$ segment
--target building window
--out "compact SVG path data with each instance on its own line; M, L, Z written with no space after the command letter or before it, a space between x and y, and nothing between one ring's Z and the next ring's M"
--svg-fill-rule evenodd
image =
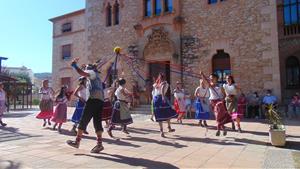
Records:
M155 3L154 7L155 5L155 14L156 16L161 15L162 9L162 5L161 0L156 0L154 1Z
M71 77L63 77L65 78L61 78L61 86L68 86L66 87L71 88Z
M144 1L145 7L145 17L151 17L152 13L152 6L151 8L152 4L152 0L146 0Z
M165 10L163 11L168 12L172 12L173 10L173 0L164 0L164 4Z
M112 7L109 3L106 8L106 26L112 26Z
M208 0L208 4L214 4L218 2L218 0Z
M62 33L71 32L72 30L72 24L70 23L66 23L62 25Z
M65 60L69 60L71 57L71 46L73 45L69 44L67 45L63 45L62 48L62 59Z
M219 83L225 83L226 81L226 76L231 74L231 71L230 58L229 54L224 52L224 50L219 50L218 49L217 54L214 55L212 60L213 72L219 76Z
M120 6L117 0L114 5L114 25L118 25L120 20L119 21L120 17L120 15L119 17L120 13L120 9L119 8Z
M286 69L287 83L287 87L300 87L300 67L299 60L294 56L290 56L286 61Z
M300 22L300 0L284 0L284 23L286 26L295 24L299 24Z

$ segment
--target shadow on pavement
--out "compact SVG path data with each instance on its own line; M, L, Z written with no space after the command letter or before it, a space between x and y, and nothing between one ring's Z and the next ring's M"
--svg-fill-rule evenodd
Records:
M190 137L186 137L175 135L176 138L173 139L182 141L191 142L195 142L211 144L226 145L245 146L243 145L245 144L231 142L230 140L215 139L209 138L202 138Z
M300 142L298 141L289 141L289 139L286 143L286 146L284 147L281 148L283 149L287 149L300 151Z
M10 127L0 127L0 143L3 142L14 141L24 139L35 137L41 137L41 135L35 135L25 134L18 132L19 130L18 128Z
M21 168L21 163L16 163L10 160L4 160L6 161L0 160L0 168L3 169L1 168L6 169L17 169Z
M174 147L177 148L181 148L186 147L188 146L177 143L173 143L165 141L161 141L153 139L148 138L136 137L130 137L132 138L128 138L124 139L127 140L139 142L153 143L161 145Z
M138 128L130 127L128 128L129 132L140 134L144 134L155 133L160 133L160 131L158 130L154 130L148 129Z
M32 113L5 113L4 116L4 118L21 118L34 114Z
M112 161L118 163L130 165L130 166L135 167L151 168L156 169L177 169L179 168L171 164L157 161L150 160L142 158L139 158L129 157L113 154L101 153L101 155L107 155L105 156L100 156L85 154L74 154L77 156L85 156L92 157L98 159Z

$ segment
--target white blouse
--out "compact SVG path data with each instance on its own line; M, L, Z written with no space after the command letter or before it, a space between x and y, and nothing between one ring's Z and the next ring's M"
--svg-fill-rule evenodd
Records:
M78 95L86 101L88 100L89 96L89 92L88 88L84 87L82 90L78 91Z
M42 87L39 92L41 95L41 100L48 100L52 98L53 96L53 92L50 87L46 89Z
M119 101L120 100L125 101L126 100L126 96L121 92L122 89L126 89L124 87L120 85L115 92L115 95Z
M163 92L164 96L166 94L169 87L169 85L166 81L164 82L163 82L159 85L156 86L156 84L153 85L154 91L153 92L153 96L155 96L162 95L162 91ZM161 90L165 90L163 91Z
M209 100L216 100L224 98L223 97L222 91L222 87L216 86L212 89L213 88L209 88L209 91L210 95Z
M198 88L197 86L195 93L196 93L198 97L203 98L208 98L210 96L209 91L209 89L208 88L204 88L199 86Z
M226 95L227 96L231 95L235 95L236 96L238 92L237 91L236 85L234 84L231 85L227 84L223 84L223 87L225 91Z

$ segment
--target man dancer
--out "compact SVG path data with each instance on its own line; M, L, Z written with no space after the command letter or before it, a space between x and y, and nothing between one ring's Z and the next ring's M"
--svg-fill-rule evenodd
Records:
M86 131L87 125L93 117L93 121L95 130L97 137L97 144L91 151L91 153L97 153L101 152L104 148L102 144L102 137L103 129L101 119L103 107L104 99L104 95L102 83L97 69L97 65L95 64L90 64L86 66L86 70L82 70L82 69L78 67L77 63L79 59L78 58L73 60L71 66L76 70L79 75L86 77L89 79L89 87L90 95L88 99L84 108L83 112L79 125L77 134L76 139L75 141L68 140L67 143L69 145L76 148L79 148L80 142L84 131Z

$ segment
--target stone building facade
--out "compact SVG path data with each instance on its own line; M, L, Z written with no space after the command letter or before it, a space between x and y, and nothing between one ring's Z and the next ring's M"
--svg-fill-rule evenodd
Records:
M72 59L76 58L80 58L80 63L84 63L88 62L87 53L86 38L85 15L84 16L85 10L80 10L71 13L54 18L50 19L53 24L53 43L52 76L52 86L57 92L62 85L67 85L70 90L74 90L77 85L77 80L79 76L70 66Z
M78 45L83 44L82 48L86 53L81 55L83 59L92 62L101 58L112 59L102 70L103 77L106 75L114 59L113 47L119 46L135 61L133 65L143 77L151 80L160 72L164 72L173 88L177 81L182 81L191 93L198 84L198 74L201 70L207 74L214 72L220 75L220 82L224 81L224 76L231 73L246 94L257 90L262 94L267 89L272 89L279 98L287 98L300 88L295 85L291 88L286 86L287 78L291 79L286 71L286 59L290 56L300 57L298 51L300 43L299 39L299 27L293 28L298 32L287 36L287 27L284 23L283 0L151 0L86 0L85 12L78 16L81 24L85 19L85 31L72 40L79 40ZM126 62L126 57L122 56L118 63L118 74L131 81L138 81L140 86L144 86L144 82ZM56 79L55 74L60 74L57 68L58 64L65 64L57 59L57 47L62 39L67 37L55 38L53 60L53 74ZM297 68L291 70L299 80L299 64ZM66 66L62 72L67 72L70 68ZM131 87L129 82L127 87ZM72 76L71 71L68 75Z

